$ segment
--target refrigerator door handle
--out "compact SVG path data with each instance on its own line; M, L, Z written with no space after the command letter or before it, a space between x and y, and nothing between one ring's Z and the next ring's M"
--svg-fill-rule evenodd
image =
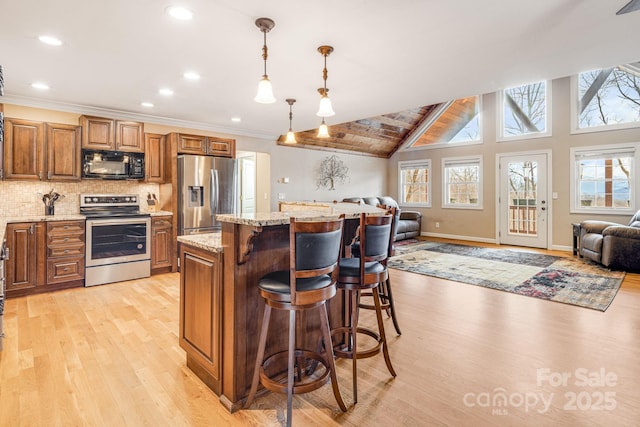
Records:
M215 169L211 169L211 190L210 205L213 216L217 213L218 206L219 188L218 171Z

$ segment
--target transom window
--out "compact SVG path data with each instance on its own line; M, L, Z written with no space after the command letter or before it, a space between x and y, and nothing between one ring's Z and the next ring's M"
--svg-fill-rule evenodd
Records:
M625 213L635 211L635 201L637 190L634 177L637 152L637 144L631 145L615 145L595 147L573 148L571 150L573 161L571 178L574 185L572 197L572 211L579 212L606 213L618 212Z
M546 81L542 81L505 89L500 92L499 99L499 140L508 140L550 136L550 126L551 84Z
M482 158L479 156L468 157L442 158L443 172L443 208L482 208L481 197Z
M400 205L413 206L431 207L431 161L427 159L418 161L402 161L398 163Z
M573 131L588 131L635 127L640 126L640 61L612 68L594 70L581 73L574 78L573 87L574 94L573 111Z

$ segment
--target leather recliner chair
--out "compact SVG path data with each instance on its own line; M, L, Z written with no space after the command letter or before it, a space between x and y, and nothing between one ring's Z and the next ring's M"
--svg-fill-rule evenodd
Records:
M417 211L401 211L396 200L389 196L383 196L379 197L354 197L344 198L342 202L361 203L373 206L383 205L396 208L395 231L394 241L398 241L420 236L421 230L422 214Z
M580 254L584 257L599 263L609 268L630 271L640 271L640 209L631 219L628 225L624 225L603 221L589 220L581 222L580 239Z

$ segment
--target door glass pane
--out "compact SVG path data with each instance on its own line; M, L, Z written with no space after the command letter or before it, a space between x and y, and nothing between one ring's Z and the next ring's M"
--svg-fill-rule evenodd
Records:
M537 201L538 168L537 162L529 161L522 162L508 162L509 189L509 233L518 235L537 236L538 224L537 217L538 199Z

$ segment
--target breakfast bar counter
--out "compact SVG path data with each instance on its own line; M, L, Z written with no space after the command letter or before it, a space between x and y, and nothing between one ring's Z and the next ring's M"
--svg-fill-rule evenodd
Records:
M345 242L350 241L358 225L360 213L383 214L384 210L372 206L347 203L326 203L318 210L308 205L307 209L281 212L215 216L222 224L219 246L212 235L178 237L180 248L181 287L180 316L180 346L187 351L187 365L197 375L219 396L222 403L231 412L241 408L250 388L258 343L258 336L264 305L257 288L258 279L271 271L289 269L289 220L292 216L299 220L323 220L345 215ZM267 355L286 348L288 326L287 317L274 314L272 328L283 331L280 335L272 333L267 345ZM314 312L312 316L300 316L297 340L304 346L314 348L318 346L317 336L299 332L319 329L319 321ZM343 297L339 294L329 302L330 322L342 322L344 312Z

